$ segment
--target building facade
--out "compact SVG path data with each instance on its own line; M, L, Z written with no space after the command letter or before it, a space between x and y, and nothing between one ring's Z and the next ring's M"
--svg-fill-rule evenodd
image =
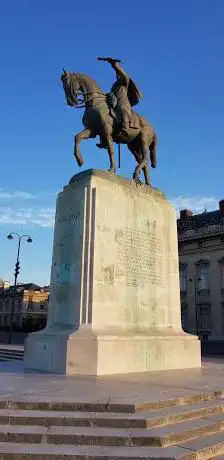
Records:
M14 294L14 289L11 285L9 288L0 288L0 328L7 328L10 326L13 304L14 302L14 308L13 323L18 329L22 328L25 320L41 321L43 319L47 317L48 309L49 292L48 288L42 288L34 284L30 283L28 284L21 284L17 285L16 297Z
M2 289L6 289L10 287L10 283L9 282L4 280L1 278L0 279L0 293Z
M180 217L177 222L178 235L180 284L182 325L184 330L191 333L196 334L208 340L224 340L224 200L219 202L219 210L194 215L190 210L184 210L180 212Z

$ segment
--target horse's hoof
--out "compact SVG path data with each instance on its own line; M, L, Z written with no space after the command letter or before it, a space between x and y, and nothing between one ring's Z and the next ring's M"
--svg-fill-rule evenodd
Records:
M142 185L142 181L138 178L133 178L134 182L138 185Z
M109 173L114 174L116 173L116 169L114 168L110 168L108 171Z
M79 158L75 155L74 155L76 159L78 166L81 167L84 163L84 162L83 158Z
M138 175L137 175L135 171L133 174L133 181L137 184L141 185L142 184L141 180L140 180Z

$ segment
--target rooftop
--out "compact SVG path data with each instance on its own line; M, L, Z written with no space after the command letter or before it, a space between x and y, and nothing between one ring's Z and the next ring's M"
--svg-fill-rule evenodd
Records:
M34 283L18 283L17 286L17 294L20 295L21 295L26 291L27 291L37 292L44 293L42 292L49 293L50 286L46 286L42 287ZM0 298L10 296L12 295L14 291L14 287L13 285L5 287L1 287L1 284L0 287Z
M224 200L219 201L219 209L212 211L208 212L206 211L202 213L198 214L193 214L192 210L186 209L180 211L180 217L177 221L178 235L179 239L191 237L213 233L224 233Z

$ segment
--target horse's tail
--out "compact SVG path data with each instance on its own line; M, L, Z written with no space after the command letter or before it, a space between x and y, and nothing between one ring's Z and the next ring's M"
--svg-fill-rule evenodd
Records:
M156 168L157 161L156 157L157 143L158 141L156 133L154 133L152 141L150 145L149 144L150 158L152 168Z

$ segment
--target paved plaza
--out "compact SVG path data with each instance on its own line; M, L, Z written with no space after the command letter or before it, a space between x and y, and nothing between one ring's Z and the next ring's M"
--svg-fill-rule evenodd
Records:
M193 369L155 372L140 374L123 375L100 377L83 377L79 376L71 377L50 374L30 373L24 372L23 363L0 363L0 400L20 400L24 399L27 401L61 401L74 402L78 401L94 403L95 402L124 404L139 404L148 402L168 400L174 398L179 398L214 391L224 391L224 360L221 358L208 358L203 361L201 369Z

